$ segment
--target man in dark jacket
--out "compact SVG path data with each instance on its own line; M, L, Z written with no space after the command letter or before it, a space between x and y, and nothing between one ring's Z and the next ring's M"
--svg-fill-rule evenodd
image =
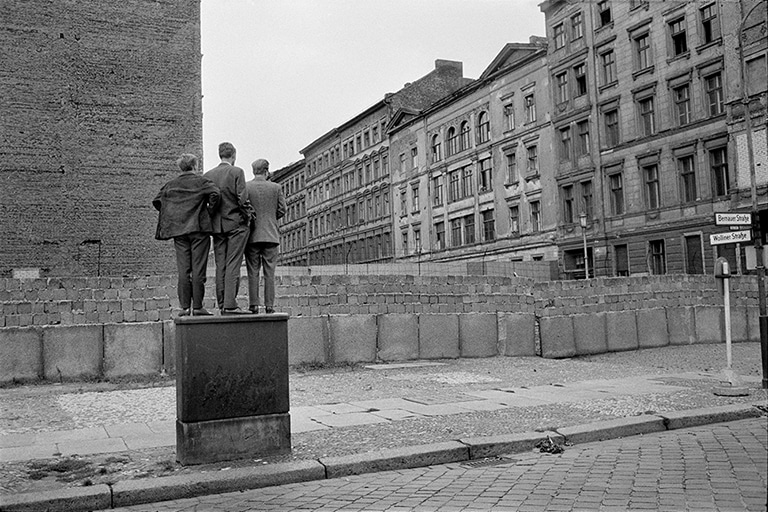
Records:
M215 208L219 200L219 188L210 180L202 176L198 171L198 158L191 154L184 154L176 161L182 173L164 185L153 201L153 205L159 212L156 239L165 240L173 238L176 254L178 273L178 283L177 290L181 311L180 316L189 315L191 306L193 315L212 315L203 306L207 263L210 246L210 234L212 230L210 211Z
M279 229L277 220L285 215L286 205L280 185L267 181L269 163L262 158L253 162L252 166L254 179L246 184L250 203L254 211L254 217L245 251L246 264L248 273L249 295L249 310L253 313L258 313L259 295L259 280L260 266L264 271L264 304L266 313L273 313L275 296L274 276L279 250Z
M216 268L216 300L222 314L248 314L248 311L240 310L236 300L238 292L241 266L249 232L250 208L248 201L244 171L234 165L236 158L236 149L230 142L222 142L218 149L221 164L204 174L220 188L221 199L219 207L212 215L214 252Z

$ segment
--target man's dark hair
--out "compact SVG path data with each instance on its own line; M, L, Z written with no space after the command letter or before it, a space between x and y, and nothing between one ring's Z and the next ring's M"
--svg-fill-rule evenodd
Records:
M198 159L196 155L190 154L182 154L178 160L177 158L177 164L182 172L188 172L192 171L196 169L198 164Z
M223 159L226 158L230 158L234 156L236 152L235 148L232 143L226 142L222 142L224 143L219 144L218 151L219 157Z

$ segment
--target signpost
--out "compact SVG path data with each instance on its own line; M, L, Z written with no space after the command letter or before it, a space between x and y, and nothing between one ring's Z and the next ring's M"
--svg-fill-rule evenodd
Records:
M718 245L747 242L751 240L751 230L741 230L739 231L734 231L712 234L710 236L710 245Z
M751 213L715 213L715 224L719 226L752 226L752 217Z

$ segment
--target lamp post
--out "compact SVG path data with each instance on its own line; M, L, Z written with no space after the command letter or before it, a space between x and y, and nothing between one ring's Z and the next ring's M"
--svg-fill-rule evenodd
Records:
M587 216L583 211L579 216L579 222L581 227L583 243L584 260L585 270L585 279L589 279L589 270L588 253L586 237L587 220Z

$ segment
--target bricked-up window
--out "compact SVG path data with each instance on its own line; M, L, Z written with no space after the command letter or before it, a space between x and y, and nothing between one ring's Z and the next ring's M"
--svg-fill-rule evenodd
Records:
M593 186L591 180L586 180L588 181L581 182L581 211L586 215L588 219L592 219L594 217L593 200Z
M442 160L441 143L440 138L438 134L434 134L432 138L431 147L431 153L432 163Z
M406 154L404 153L400 153L399 157L400 161L400 166L399 170L404 173L407 167L406 164ZM370 181L370 177L367 168L366 171L366 181Z
M654 164L652 165L644 166L642 169L645 188L645 197L646 207L649 209L657 209L661 206L660 185L658 169L658 165Z
M471 132L469 122L465 121L461 123L460 130L460 134L459 151L462 151L471 148Z
M665 241L663 240L653 240L649 242L649 270L652 275L661 275L666 274L666 262Z
M432 178L432 203L435 207L443 205L444 201L443 189L442 176Z
M635 36L633 41L635 53L635 69L640 70L647 68L653 63L651 56L650 36L648 32Z
M685 203L692 202L697 199L697 189L695 168L693 155L681 157L677 161L677 165L680 178L680 183L681 201Z
M464 233L464 244L466 245L475 244L475 218L473 213L463 217Z
M656 133L655 119L654 98L651 96L638 100L638 111L640 122L640 131L642 136L649 136Z
M590 151L589 120L585 120L583 121L577 122L576 126L578 134L578 138L576 148L576 152L577 156L588 155Z
M612 49L605 52L600 55L602 68L602 85L608 85L617 81L617 77L615 53Z
M560 24L556 25L553 30L555 49L559 49L565 47L565 31L564 26L561 22Z
M479 191L484 192L489 191L493 189L492 178L492 173L491 158L486 158L479 161Z
M684 84L677 87L673 88L673 97L675 114L675 118L678 125L681 126L688 124L691 120L691 109L690 88L690 84Z
M415 213L419 212L419 184L414 184L411 189L411 211Z
M507 168L507 183L517 183L519 179L516 162L516 152L510 152L505 155Z
M725 147L713 149L709 153L712 178L713 195L716 197L727 196L729 188L729 174L727 158L727 151Z
M563 215L563 222L566 224L572 224L574 221L574 208L573 185L562 186Z
M564 127L559 130L560 138L559 152L561 161L570 160L572 155L572 148L571 127Z
M540 201L531 201L529 205L530 209L531 231L534 232L539 232L541 229L541 206Z
M461 171L461 189L462 199L473 195L474 191L473 182L473 173L472 166L470 165L464 167Z
M671 47L673 56L677 56L682 55L688 52L686 25L685 18L680 18L669 23L669 30L671 41Z
M536 121L536 111L535 98L533 92L525 97L524 101L525 105L526 123L531 123Z
M610 2L607 0L601 0L597 2L598 17L599 25L600 27L608 25L613 21L612 16Z
M622 173L616 173L608 176L609 182L610 193L611 213L614 215L622 215L624 212L624 201L623 178Z
M713 3L700 9L701 28L702 38L702 43L705 44L711 43L721 38L721 34L720 23L718 18L717 7L717 3Z
M568 77L567 72L563 72L556 75L555 77L557 96L557 103L564 103L568 101Z
M615 276L629 276L629 267L628 248L626 244L614 245L614 262Z
M583 20L582 13L578 12L571 17L571 39L574 41L583 37Z
M575 97L579 97L585 95L587 92L587 88L586 65L583 63L574 66L573 70L575 85L574 89L574 93Z
M689 235L685 237L685 256L686 260L685 271L689 274L704 274L704 266L701 235Z
M618 145L620 141L619 124L619 114L618 109L612 109L604 112L603 117L604 117L605 133L605 141L606 147L614 147Z
M487 112L484 111L479 114L477 122L477 131L478 143L481 144L490 141L490 124L489 117Z
M411 168L417 168L418 166L418 148L415 146L410 149L410 164Z
M718 72L705 77L705 91L707 100L709 115L712 116L718 115L723 113L723 90L721 74L722 73Z
M504 106L503 114L504 116L504 123L505 131L513 130L515 127L515 123L514 108L513 104L508 104Z
M461 218L450 220L451 236L451 247L456 247L461 246L462 242L461 237Z
M519 235L520 230L519 215L519 206L515 205L509 207L510 215L510 235L515 236Z
M453 170L449 175L449 202L455 202L461 198L460 191L460 175L461 169Z
M403 231L402 233L401 231L401 237L403 253L405 255L409 253L408 240L408 235L407 231Z
M534 175L538 174L538 150L537 146L533 145L527 147L527 173L530 175Z
M448 128L447 135L446 143L447 149L447 155L450 156L456 154L458 151L459 146L458 145L458 138L455 127Z
M483 230L483 241L489 242L495 240L495 227L494 210L487 210L482 212Z
M446 248L445 230L445 226L444 222L437 222L434 227L435 231L435 246L437 250L441 250Z

